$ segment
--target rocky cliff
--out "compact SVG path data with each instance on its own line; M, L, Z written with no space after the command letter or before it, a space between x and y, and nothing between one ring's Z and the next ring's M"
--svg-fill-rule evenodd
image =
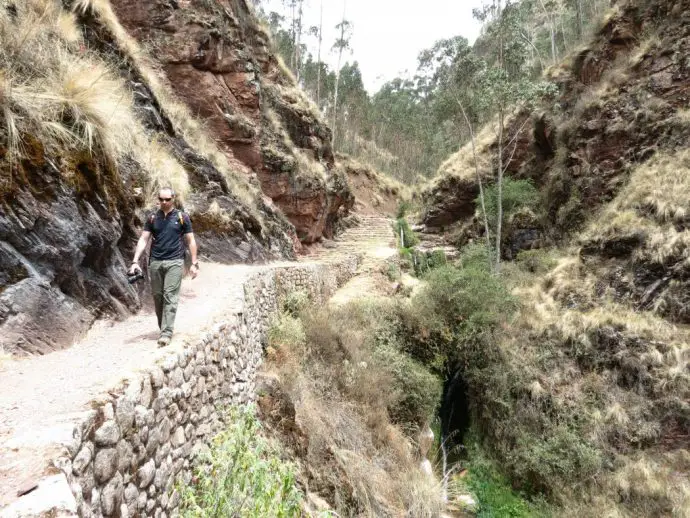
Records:
M503 250L506 260L524 249L532 249L502 269L522 307L500 344L497 377L513 380L494 392L497 383L470 387L471 396L485 403L475 411L486 443L518 485L562 499L564 516L688 516L690 489L683 475L690 467L687 455L690 424L690 339L687 326L690 321L690 229L689 223L690 155L687 148L690 137L690 3L686 0L630 0L616 2L592 43L549 74L561 91L556 102L534 113L514 113L507 134L516 144L507 172L510 177L531 179L542 195L531 217L508 221ZM425 194L427 226L449 231L460 246L482 237L483 229L474 209L478 188L471 149L466 147L450 158ZM492 182L497 141L488 129L478 139L480 175ZM494 401L501 401L500 409L490 410ZM527 269L534 276L520 280Z
M690 71L687 60L690 44L688 29L688 3L684 1L640 1L617 1L591 44L548 72L548 78L560 88L558 98L535 112L524 111L512 115L503 145L510 155L506 173L514 178L529 178L545 193L546 215L542 230L557 241L582 229L587 215L613 198L627 182L634 168L660 152L671 152L686 145L690 130L686 114L690 92ZM470 144L443 163L434 182L424 193L426 210L423 219L428 226L438 228L468 222L475 214L474 199L479 194ZM486 181L491 182L494 176L496 143L495 132L486 127L478 137L479 169Z
M157 188L172 184L183 207L191 214L204 259L236 262L251 262L293 257L301 241L311 242L331 233L335 222L354 202L342 173L335 172L329 131L270 52L269 38L244 2L136 2L97 0L30 0L0 2L0 349L13 354L43 353L65 346L103 315L124 315L139 306L139 288L128 285L124 273L146 210L154 207Z
M330 237L340 211L347 211L354 203L345 179L336 169L331 143L331 131L321 119L315 107L295 85L294 80L272 52L269 35L259 23L244 0L197 0L178 2L159 0L144 3L136 0L111 0L117 18L128 32L151 49L175 92L204 121L223 151L241 163L248 173L257 175L263 192L273 200L295 226L301 241L312 242L324 235Z

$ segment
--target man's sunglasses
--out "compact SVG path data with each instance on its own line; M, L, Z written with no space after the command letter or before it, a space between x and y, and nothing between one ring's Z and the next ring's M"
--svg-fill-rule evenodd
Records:
M160 202L168 202L172 200L172 198L164 198L160 197L158 198Z

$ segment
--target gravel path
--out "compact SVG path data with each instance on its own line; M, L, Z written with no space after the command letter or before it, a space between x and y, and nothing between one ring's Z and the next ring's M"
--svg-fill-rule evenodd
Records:
M55 458L55 443L71 435L74 424L90 402L103 396L141 368L150 366L171 348L182 348L185 341L198 336L227 313L241 311L244 303L243 282L250 274L268 267L234 266L205 264L196 280L184 279L181 291L175 334L171 346L161 349L155 344L158 337L155 313L150 308L122 322L98 321L82 340L70 348L44 355L5 361L0 366L0 495L0 507L13 499L20 488L35 481L44 472L49 459Z

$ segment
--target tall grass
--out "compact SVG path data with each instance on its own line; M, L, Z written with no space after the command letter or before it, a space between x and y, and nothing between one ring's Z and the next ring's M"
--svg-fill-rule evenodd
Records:
M307 306L293 315L285 312L274 323L269 333L269 350L267 368L278 377L286 399L295 403L295 424L287 428L301 430L295 437L283 436L284 444L303 444L295 452L307 468L309 486L327 499L339 516L401 516L438 517L441 510L441 489L437 482L422 472L411 440L423 424L431 419L440 396L440 384L438 378L401 351L398 335L395 331L397 316L394 304L365 300L335 307L317 308Z

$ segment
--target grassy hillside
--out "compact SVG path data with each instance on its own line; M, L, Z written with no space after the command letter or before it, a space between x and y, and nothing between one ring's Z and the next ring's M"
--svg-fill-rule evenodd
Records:
M687 146L690 124L687 112L690 72L686 65L690 50L690 3L633 0L616 2L593 42L549 73L561 92L556 102L535 113L513 113L504 146L514 151L506 173L513 179L528 179L538 188L540 199L528 217L518 213L507 225L503 257L518 260L504 265L501 275L520 307L513 317L503 319L497 350L469 357L460 369L468 382L476 427L485 446L515 483L528 491L545 494L563 506L560 516L690 516L690 488L686 475L690 468L690 354L688 280L690 276L687 183L690 173ZM427 226L445 229L457 244L482 241L483 229L475 203L478 189L471 149L466 146L447 161L425 195ZM497 139L490 126L479 135L479 172L489 184L492 180Z

